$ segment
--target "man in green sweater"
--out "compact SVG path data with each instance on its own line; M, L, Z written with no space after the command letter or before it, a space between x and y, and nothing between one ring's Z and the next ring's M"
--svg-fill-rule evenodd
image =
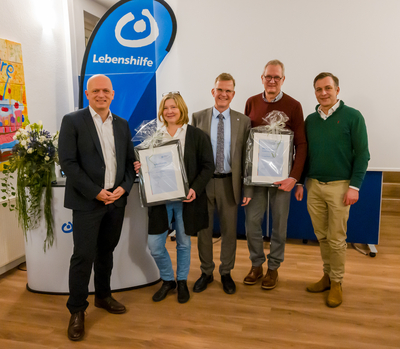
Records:
M368 147L367 133L364 118L358 110L349 107L337 98L340 90L338 78L330 73L320 73L314 80L315 95L319 103L316 108L316 112L309 115L305 122L306 133L308 145L308 155L302 179L307 178L306 187L308 192L307 201L307 206L312 222L315 234L320 244L324 275L321 280L308 286L306 291L313 292L321 292L330 289L326 304L331 307L338 307L342 302L342 283L345 267L347 221L348 221L350 206L356 203L359 198L359 192L370 158ZM295 194L297 200L303 200L303 186L298 184Z

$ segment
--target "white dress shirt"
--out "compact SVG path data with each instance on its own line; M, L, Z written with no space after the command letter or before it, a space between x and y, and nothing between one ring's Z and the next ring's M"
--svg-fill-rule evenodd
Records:
M328 114L325 114L322 110L320 105L318 108L318 112L322 119L326 120L327 118L333 114L340 105L340 100L338 100L336 104L331 107L328 111Z
M89 109L93 119L100 142L101 147L106 168L104 182L104 189L109 189L114 188L117 169L117 164L116 157L114 136L113 127L113 118L110 110L109 113L105 121L103 122L99 114L98 115L90 105Z
M160 130L163 132L163 140L167 141L176 139L180 140L181 147L182 153L182 157L184 154L185 140L186 136L187 124L185 124L181 126L183 127L178 128L174 136L172 136L169 134L167 129L165 125L162 126Z

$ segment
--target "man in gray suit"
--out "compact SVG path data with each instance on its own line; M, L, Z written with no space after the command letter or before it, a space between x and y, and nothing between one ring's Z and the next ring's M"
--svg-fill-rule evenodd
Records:
M214 210L217 209L219 215L221 232L221 251L220 258L221 262L219 270L224 291L229 295L235 293L236 287L230 273L234 266L236 250L236 235L237 211L242 191L242 177L244 161L245 146L251 125L249 117L230 109L230 104L235 94L235 80L230 74L222 73L216 78L214 87L211 91L215 101L214 107L194 113L192 117L192 125L201 129L210 136L211 140L216 168L213 177L206 186L206 191L208 200L209 222L209 227L198 233L198 247L201 264L201 276L196 282L193 289L194 292L203 292L213 280L213 272L215 265L213 261L213 243L212 238L213 232ZM241 205L247 205L250 199L245 199Z

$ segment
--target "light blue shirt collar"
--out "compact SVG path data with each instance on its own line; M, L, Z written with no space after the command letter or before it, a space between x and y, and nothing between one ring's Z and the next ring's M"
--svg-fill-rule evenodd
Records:
M218 115L221 114L224 116L224 119L228 118L229 116L230 118L230 108L226 109L224 112L220 113L215 107L216 106L213 106L213 110L212 117L214 118L218 118Z

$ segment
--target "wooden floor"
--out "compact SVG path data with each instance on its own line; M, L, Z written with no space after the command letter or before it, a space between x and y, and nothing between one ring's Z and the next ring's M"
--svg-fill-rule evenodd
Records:
M68 340L66 334L69 314L65 306L67 297L35 294L26 290L26 272L14 269L0 277L0 349L89 348L203 348L308 348L356 348L369 349L400 348L400 241L399 236L400 216L382 216L380 243L377 256L373 258L365 256L349 247L344 284L344 302L339 308L331 309L324 304L328 293L316 294L306 293L305 288L308 283L318 280L322 274L318 245L314 241L304 245L298 241L288 241L285 261L279 270L279 283L276 289L269 291L262 291L259 283L253 286L245 286L242 281L250 267L246 241L238 241L237 261L232 275L237 285L237 292L233 295L227 295L223 292L218 272L213 273L216 279L202 294L191 294L191 300L185 304L179 304L174 293L158 304L151 301L151 297L160 285L118 293L114 296L128 307L128 313L121 315L113 315L93 306L93 296L89 297L90 306L87 310L86 324L86 335L83 341L74 343ZM192 264L188 282L190 289L200 274L195 237L192 241ZM174 257L174 243L168 241L168 247ZM219 253L220 244L215 243L215 261Z

